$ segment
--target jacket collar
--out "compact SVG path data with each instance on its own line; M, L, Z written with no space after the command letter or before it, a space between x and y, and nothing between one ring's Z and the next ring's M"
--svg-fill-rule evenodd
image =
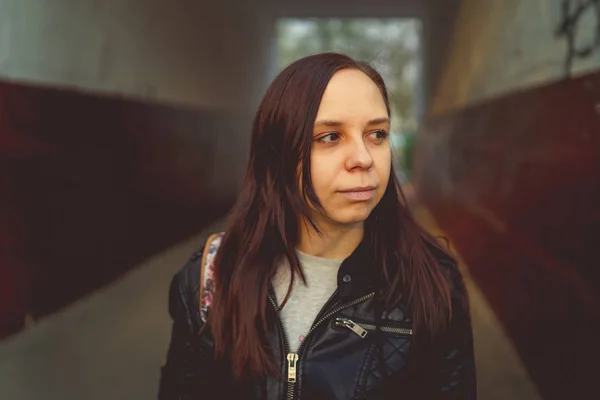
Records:
M338 270L337 279L338 295L342 301L350 301L361 297L376 291L377 282L378 269L373 258L373 253L369 245L363 240L351 254L343 261ZM269 295L274 299L276 298L273 286L270 283L268 291Z
M373 253L367 243L363 240L350 256L343 261L338 271L338 291L339 295L342 300L352 300L368 294L376 290L377 275L379 270L375 264L372 255Z

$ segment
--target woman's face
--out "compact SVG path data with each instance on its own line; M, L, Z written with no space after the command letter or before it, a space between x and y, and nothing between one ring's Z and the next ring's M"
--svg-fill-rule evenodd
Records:
M368 76L359 70L348 69L336 72L326 88L319 107L313 131L313 142L311 152L311 176L314 190L325 211L325 215L314 212L312 216L317 224L351 225L362 224L382 198L389 180L391 165L391 151L389 137L390 123L384 100L377 86Z

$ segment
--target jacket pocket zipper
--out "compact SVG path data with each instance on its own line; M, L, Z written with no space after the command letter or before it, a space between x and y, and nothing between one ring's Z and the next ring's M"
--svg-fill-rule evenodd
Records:
M339 327L343 327L349 329L354 333L360 337L365 338L369 331L374 331L378 328L376 326L371 324L357 323L348 318L338 317L335 321L335 325ZM399 328L387 326L382 326L378 329L383 332L404 335L408 336L412 336L413 330L409 328Z

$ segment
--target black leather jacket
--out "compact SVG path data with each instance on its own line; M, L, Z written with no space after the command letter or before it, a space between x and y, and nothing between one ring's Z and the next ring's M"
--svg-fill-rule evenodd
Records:
M412 335L411 321L402 304L391 310L382 310L377 300L375 275L369 267L369 260L362 245L340 266L338 277L338 290L323 308L298 352L288 357L287 342L285 333L274 307L270 307L268 318L271 350L285 378L270 377L243 383L234 381L226 361L214 359L210 329L203 325L199 312L199 282L201 251L194 254L187 264L174 276L170 287L169 310L173 320L172 335L165 364L162 369L159 393L159 400L248 399L450 399L476 399L475 371L470 317L461 276L455 264L442 258L442 264L453 286L453 317L449 329L432 341L416 340ZM290 383L287 378L293 378L294 371L289 368L297 354L295 383ZM270 299L273 304L275 297L271 291Z

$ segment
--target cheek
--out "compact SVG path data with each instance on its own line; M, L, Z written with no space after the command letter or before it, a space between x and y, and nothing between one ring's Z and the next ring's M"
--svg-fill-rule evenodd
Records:
M318 197L323 201L328 197L328 192L333 188L335 179L337 172L336 164L334 158L335 157L327 157L313 156L311 159L311 178L313 185L313 187Z

